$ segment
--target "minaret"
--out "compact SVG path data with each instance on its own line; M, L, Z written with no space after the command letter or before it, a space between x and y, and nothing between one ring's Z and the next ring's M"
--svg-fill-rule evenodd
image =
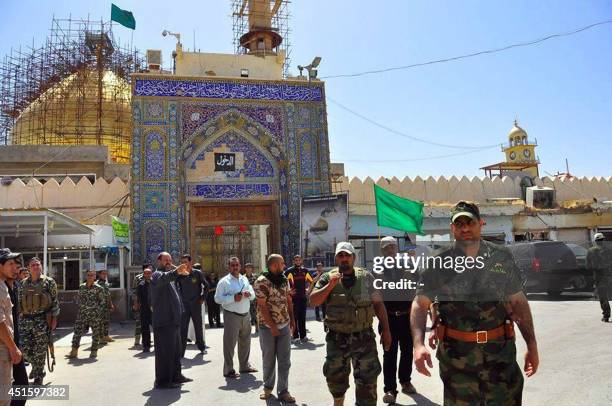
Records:
M245 15L245 9L248 16L249 31L240 38L240 45L246 49L248 54L252 54L261 56L266 55L276 55L276 49L281 43L283 39L277 31L277 29L272 27L272 19L278 12L282 4L283 0L274 0L274 4L271 8L271 0L243 0L242 6L238 14L241 17Z

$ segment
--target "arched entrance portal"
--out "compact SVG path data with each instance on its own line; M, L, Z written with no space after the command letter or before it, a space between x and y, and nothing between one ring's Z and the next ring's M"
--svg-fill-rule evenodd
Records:
M238 256L243 264L252 263L257 273L264 269L266 256L273 252L280 252L283 218L286 214L286 192L282 190L286 183L285 163L282 149L262 129L237 112L232 112L219 118L199 131L183 152L186 200L188 210L186 214L189 234L189 246L194 260L200 262L206 271L213 271L221 275L225 275L227 260L232 256Z

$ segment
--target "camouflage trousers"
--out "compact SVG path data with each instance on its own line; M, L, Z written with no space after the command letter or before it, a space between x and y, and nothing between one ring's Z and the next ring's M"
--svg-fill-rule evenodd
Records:
M25 358L32 366L32 375L33 379L45 377L45 364L49 339L49 327L46 320L46 314L34 316L22 316L19 321L19 325L21 344L21 350Z
M103 315L102 322L101 333L101 337L105 337L109 335L110 312L110 309L106 308L105 307L102 311L102 317Z
M90 327L92 331L92 341L91 350L93 351L97 350L100 346L100 340L102 332L102 322L101 318L91 317L86 318L79 315L76 320L74 328L74 332L72 342L72 348L78 348L80 344L81 337L87 333Z
M345 334L329 331L326 336L327 352L323 368L323 372L330 392L334 398L342 398L349 387L349 379L352 363L356 388L356 406L375 406L377 401L377 378L381 371L381 365L378 358L375 334L371 328L362 332L351 334Z
M516 349L514 340L492 341L485 344L467 343L448 339L440 343L437 353L437 357L439 361L440 375L444 385L444 406L516 406L522 404L523 375L520 368L516 361Z

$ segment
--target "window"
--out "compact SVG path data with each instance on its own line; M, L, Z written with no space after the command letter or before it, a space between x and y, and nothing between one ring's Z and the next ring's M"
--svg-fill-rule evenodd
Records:
M64 261L59 261L57 262L52 262L49 271L49 276L54 279L57 285L57 290L64 290Z
M108 271L108 281L110 288L120 288L120 257L119 259L120 251L116 248L112 248L108 253L106 270Z

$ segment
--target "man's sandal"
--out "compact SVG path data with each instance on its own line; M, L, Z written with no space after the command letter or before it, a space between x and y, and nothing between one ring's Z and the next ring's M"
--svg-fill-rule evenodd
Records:
M264 388L264 392L262 392L259 396L260 399L262 400L266 400L272 397L272 391Z

